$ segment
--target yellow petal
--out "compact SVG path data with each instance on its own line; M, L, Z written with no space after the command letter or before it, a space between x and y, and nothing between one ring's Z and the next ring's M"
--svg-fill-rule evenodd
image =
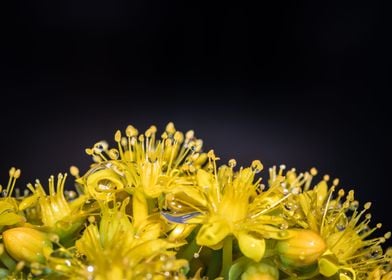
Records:
M17 213L10 212L8 213L4 213L0 215L0 226L11 225L13 225L21 222L25 222L25 218L22 216L15 214Z
M0 215L4 213L5 212L14 211L14 207L13 205L9 203L4 201L0 201Z
M145 220L147 219L148 215L148 206L146 198L142 192L140 191L135 191L133 194L132 199L133 205L132 203L133 211L133 216L134 224L136 227Z
M239 241L239 246L243 254L247 257L257 262L259 262L262 258L264 254L265 250L265 242L264 238L258 238L246 232L241 232L237 235L238 243Z
M196 240L198 245L207 246L213 246L219 243L230 233L230 229L229 227L225 222L221 221L214 221L216 222L211 222L203 225L200 229L197 235Z
M22 211L34 205L38 200L39 196L34 194L32 195L27 197L23 199L19 205L19 210Z
M200 169L197 173L197 183L200 187L204 188L208 188L212 186L214 181L213 175L204 170Z
M322 206L325 200L328 195L328 187L326 181L321 181L314 188L317 194L317 206L320 207Z
M333 261L332 256L325 256L320 259L318 263L319 267L319 273L327 277L331 277L333 275L339 270L339 266Z

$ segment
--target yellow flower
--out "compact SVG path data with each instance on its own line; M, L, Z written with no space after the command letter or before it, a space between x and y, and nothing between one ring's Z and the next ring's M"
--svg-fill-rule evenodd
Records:
M349 279L366 279L371 272L378 267L390 261L390 257L382 251L381 245L386 239L390 237L391 233L389 232L382 237L368 238L376 229L382 226L378 223L374 229L369 227L371 215L365 213L370 207L371 203L366 203L363 210L358 210L359 203L354 198L354 191L350 191L344 200L345 193L342 189L338 191L338 195L335 199L333 195L338 184L338 179L333 180L332 186L328 187L329 176L325 175L323 180L312 189L307 190L297 196L292 197L290 210L285 213L291 217L292 221L303 227L318 233L324 241L326 245L326 251L318 260L319 272L324 276L328 277L338 274L342 280Z
M70 236L72 234L80 228L88 214L88 211L84 211L82 208L86 201L87 197L83 195L75 198L75 192L71 193L70 198L66 199L64 195L64 187L67 174L63 175L59 174L56 183L53 175L49 179L49 194L47 194L39 180L37 179L34 187L29 183L27 187L32 193L31 195L24 198L19 205L19 210L24 211L32 217L37 214L42 225L50 228L62 238Z
M138 191L142 191L147 197L156 198L169 188L173 186L185 185L189 184L187 177L182 175L193 173L205 163L207 156L201 152L202 140L194 138L194 131L188 131L185 135L175 129L173 123L169 123L166 127L166 131L162 135L160 140L156 138L157 128L153 125L143 134L139 134L138 130L132 126L128 126L125 132L125 136L122 136L121 132L117 131L114 138L118 145L118 148L110 148L105 141L101 141L95 144L92 148L86 149L86 153L92 156L96 164L93 165L91 170L78 180L81 184L85 185L88 191L94 198L99 199L107 200L109 195L124 189L129 192Z
M166 206L171 213L162 213L168 220L175 223L200 223L201 226L196 237L197 245L206 246L216 249L222 248L225 239L231 235L235 236L241 250L244 255L256 261L260 261L264 254L265 248L265 238L283 239L288 237L284 231L287 227L285 220L280 216L270 214L278 208L280 203L287 196L280 190L280 186L273 187L267 192L263 193L260 184L260 180L254 181L255 174L262 170L262 164L255 160L250 168L241 168L239 172L234 172L235 161L230 159L229 166L222 166L217 171L216 164L217 158L211 150L208 154L209 158L209 172L201 169L197 171L195 184L186 188L175 188L166 197Z
M76 243L76 247L79 253L85 256L87 261L88 266L92 273L94 279L159 279L165 277L167 278L175 276L182 280L181 270L187 267L187 262L184 260L175 260L174 252L169 249L183 245L181 243L175 244L159 238L162 232L160 223L153 218L146 220L143 226L136 228L130 220L126 213L126 208L129 202L128 197L124 202L109 208L108 202L102 205L102 216L99 225L92 223L85 230L82 236Z
M25 222L26 218L18 213L18 205L16 199L12 196L16 181L20 177L21 173L20 169L15 169L13 166L9 171L9 180L6 188L4 189L0 184L0 192L4 195L0 199L0 232L3 227Z

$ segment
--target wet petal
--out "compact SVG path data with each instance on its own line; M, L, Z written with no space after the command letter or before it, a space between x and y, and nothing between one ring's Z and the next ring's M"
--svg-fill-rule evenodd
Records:
M243 254L247 257L257 262L261 260L264 254L265 250L265 242L264 238L259 238L255 236L250 233L244 232L239 232L237 239L238 237L239 246Z

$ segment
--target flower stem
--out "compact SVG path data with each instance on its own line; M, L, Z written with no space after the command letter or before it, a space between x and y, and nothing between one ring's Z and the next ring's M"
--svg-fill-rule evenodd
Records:
M222 264L222 269L220 275L222 277L225 279L228 279L228 276L230 268L232 264L232 254L233 244L233 240L232 236L227 236L224 241L223 247Z
M196 238L193 238L191 242L186 246L182 247L180 251L177 255L179 256L177 257L188 259L186 260L191 260L194 256L195 255L193 254L197 252L199 247L196 242Z

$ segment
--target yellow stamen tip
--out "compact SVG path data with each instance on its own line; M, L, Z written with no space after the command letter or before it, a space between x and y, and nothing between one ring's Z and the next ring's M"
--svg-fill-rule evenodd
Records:
M138 130L134 127L132 125L128 125L126 129L126 136L129 137L133 137L138 135Z
M368 208L369 210L371 206L371 202L368 202L364 204L364 208L367 210Z
M166 127L166 131L167 133L172 135L173 134L174 134L176 130L174 125L173 122L169 122Z
M121 131L119 130L117 130L115 134L115 137L114 138L116 142L120 142L121 140Z
M310 174L313 176L316 176L318 172L316 168L312 167L310 170Z
M79 171L78 167L74 166L71 166L70 169L70 174L75 177L79 177Z
M13 177L14 174L16 170L15 167L12 167L9 171L9 176L12 177Z
M17 169L14 174L13 176L16 180L17 179L21 176L21 170L19 169Z

